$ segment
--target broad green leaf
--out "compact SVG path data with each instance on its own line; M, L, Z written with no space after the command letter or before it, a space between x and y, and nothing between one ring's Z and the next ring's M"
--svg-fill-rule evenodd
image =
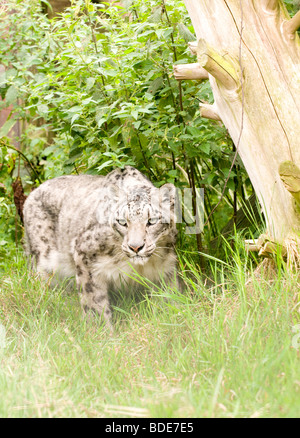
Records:
M163 85L163 77L161 76L152 81L152 82L149 86L147 90L148 93L155 94Z
M132 110L131 113L132 117L136 120L138 119L138 110Z
M188 126L187 129L187 130L192 136L197 137L201 137L202 135L201 131L198 129L192 126Z
M113 164L113 160L109 160L103 163L98 167L97 168L97 169L99 172L104 168L109 166Z
M204 152L205 154L209 154L210 152L210 144L206 142L202 142L204 143L200 143L197 147L198 147L200 151Z
M49 109L48 105L44 104L39 105L37 107L38 113L43 114L47 114L49 110Z
M178 23L178 30L180 35L182 36L186 43L196 40L196 36L182 23Z
M76 113L78 114L74 114L72 117L71 122L71 126L80 116L80 114Z
M4 66L0 64L0 87L4 85L5 85L6 81L6 75L5 66Z
M0 129L0 138L6 136L15 124L16 122L16 120L12 118L8 120L7 120L4 124Z
M107 120L107 118L105 117L101 117L101 118L97 120L97 125L99 129Z
M83 108L81 107L83 106L76 105L72 107L67 111L70 112L81 112Z
M159 5L149 17L148 20L149 22L158 23L160 22L162 14L162 7L160 6Z
M85 99L82 101L82 105L86 106L87 105L92 101L92 97L88 97L90 98Z
M8 105L15 102L16 101L18 96L18 92L17 88L13 85L11 85L8 89L5 96L5 101L7 105Z
M43 150L43 154L46 156L50 155L55 149L55 148L54 144L53 146L49 146L47 147Z
M87 90L90 90L93 86L95 83L95 78L91 77L89 77L88 79L87 77L86 86Z

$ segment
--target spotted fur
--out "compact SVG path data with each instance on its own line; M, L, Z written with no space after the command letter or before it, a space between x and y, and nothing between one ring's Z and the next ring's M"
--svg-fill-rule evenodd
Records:
M174 247L176 236L176 229L174 213L174 186L168 183L158 189L144 176L137 170L127 165L124 169L117 169L105 176L76 175L63 176L47 181L29 195L24 207L24 217L27 254L34 259L37 271L46 276L70 277L75 275L81 298L81 305L85 312L95 312L104 317L107 324L111 329L111 313L108 292L113 288L117 288L124 283L129 290L135 286L132 277L133 271L156 283L162 280L171 282L176 276L176 259Z

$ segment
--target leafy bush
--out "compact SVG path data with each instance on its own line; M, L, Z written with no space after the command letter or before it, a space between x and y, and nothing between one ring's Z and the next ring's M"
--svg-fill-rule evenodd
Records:
M209 84L189 81L179 82L173 78L173 64L195 62L187 47L187 42L196 39L183 2L174 0L164 1L151 0L123 1L122 5L109 3L94 4L87 0L78 0L60 16L51 20L41 13L41 5L39 1L13 0L9 7L13 10L0 25L0 33L6 36L0 40L0 62L6 69L0 80L2 98L1 107L13 105L13 113L0 134L5 135L13 119L22 120L24 128L20 137L22 150L42 180L68 173L91 173L104 174L117 166L133 165L143 172L158 186L167 181L182 187L196 186L205 188L205 208L208 213L219 198L233 158L233 145L224 127L201 118L199 114L199 101L213 101ZM217 235L233 213L233 191L244 200L251 185L239 160L229 179L222 206L209 221L205 236L206 242ZM27 182L38 183L35 172L24 162L28 169ZM3 166L1 176L7 176L7 169ZM9 156L16 157L16 153L8 148Z

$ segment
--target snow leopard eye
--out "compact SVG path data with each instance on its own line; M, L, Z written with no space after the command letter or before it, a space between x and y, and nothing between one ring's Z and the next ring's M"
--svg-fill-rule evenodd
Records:
M124 226L128 225L127 224L126 220L124 219L117 219L117 223L118 221L119 225Z
M155 225L159 220L159 218L157 217L152 217L148 219L148 225Z

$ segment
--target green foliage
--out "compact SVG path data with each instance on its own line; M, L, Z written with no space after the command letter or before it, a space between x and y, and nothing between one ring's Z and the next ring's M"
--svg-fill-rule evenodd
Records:
M22 120L24 128L20 138L22 150L38 171L42 180L68 173L106 173L116 166L133 165L146 174L157 186L170 181L181 187L193 185L205 188L206 215L219 199L233 157L232 144L225 128L201 118L199 114L199 101L213 101L208 83L178 82L173 77L173 64L195 62L187 48L187 42L194 39L193 30L183 2L172 0L167 2L154 0L123 1L122 5L107 3L94 4L87 0L78 0L58 18L50 20L42 14L39 1L14 1L9 5L14 11L0 25L0 33L6 36L0 40L0 64L7 69L0 79L1 94L4 99L0 107L12 105L14 110L1 135L7 135L13 119ZM205 235L206 242L217 235L233 213L233 190L243 199L249 190L250 183L241 163L239 161L230 177L221 207L210 220ZM37 179L30 168L31 184ZM10 157L16 158L16 153L7 148Z
M285 0L284 3L285 4L290 15L292 16L299 11L300 7L300 1L298 0Z
M0 65L7 67L0 76L1 108L10 103L15 110L0 132L0 355L3 365L0 371L0 416L5 417L52 416L69 417L129 416L168 417L291 417L299 414L299 354L297 342L299 335L299 279L287 271L278 256L277 277L270 281L260 280L242 243L237 240L234 251L226 241L224 261L207 255L211 276L205 283L196 263L197 254L187 235L180 242L191 251L181 251L181 270L186 287L184 293L163 288L137 299L127 295L114 297L114 319L117 336L110 337L94 323L90 325L82 319L77 294L66 294L63 288L49 289L45 283L28 271L23 254L16 250L15 212L10 181L20 172L26 192L39 181L66 173L83 172L106 174L113 167L134 164L158 185L170 180L180 187L188 187L192 176L197 186L205 188L205 208L208 213L218 200L234 154L231 142L224 129L199 117L198 100L212 101L208 84L179 83L172 77L172 64L194 62L186 48L186 42L193 38L193 31L182 1L168 0L166 13L163 1L122 1L123 6L79 1L57 19L50 21L40 11L40 1L13 0L9 3L15 11L0 22ZM249 190L249 182L240 162L237 163L220 206L211 219L204 235L204 244L217 235L232 213L233 190L243 199ZM16 118L24 123L19 143L31 166L17 154L6 137ZM246 291L245 279L250 277L251 282Z
M12 255L4 273L0 271L0 394L0 417L7 417L136 417L140 416L172 418L233 417L299 417L299 276L287 271L278 263L278 277L270 281L263 280L245 267L249 265L243 242L237 241L237 251L232 251L228 243L228 257L223 261L211 257L210 261L214 274L205 286L194 261L183 263L182 270L186 284L184 293L166 288L159 289L135 297L124 293L114 297L114 313L115 335L111 337L95 320L89 323L82 317L78 296L61 288L50 289L42 279L28 271L24 257L21 252ZM245 289L245 278L250 279L252 285Z
M1 259L3 258L8 246L15 241L15 213L16 215L13 200L11 196L9 196L10 174L15 165L15 159L12 154L9 154L6 147L3 145L1 145L0 150L0 175L1 179L0 186L0 267L1 265Z

